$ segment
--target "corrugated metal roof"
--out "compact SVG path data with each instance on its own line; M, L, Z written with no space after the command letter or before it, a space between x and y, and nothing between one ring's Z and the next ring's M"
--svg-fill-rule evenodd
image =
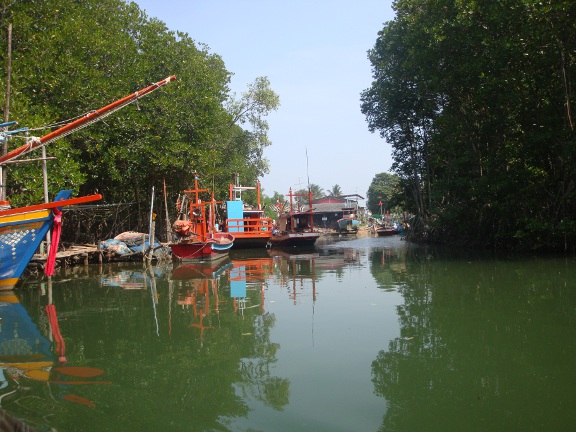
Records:
M342 212L344 208L347 208L345 204L346 203L328 203L324 204L316 203L317 204L312 204L313 213L331 213ZM304 209L308 209L307 205Z

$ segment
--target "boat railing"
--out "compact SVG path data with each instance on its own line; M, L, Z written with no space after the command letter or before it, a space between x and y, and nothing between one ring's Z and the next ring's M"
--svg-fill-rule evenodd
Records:
M244 218L236 219L230 218L232 219L226 219L226 227L229 232L233 231L252 232L271 232L273 225L271 218Z

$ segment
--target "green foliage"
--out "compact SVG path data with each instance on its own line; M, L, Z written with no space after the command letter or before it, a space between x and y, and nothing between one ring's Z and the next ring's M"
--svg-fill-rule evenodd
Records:
M312 200L316 200L325 196L323 189L319 185L315 184L309 184L309 187L306 189L301 189L297 191L293 191L293 193L299 195L294 200L306 206L309 204L309 190L312 194Z
M528 249L541 248L555 249L574 248L575 232L568 231L576 214L576 145L573 114L574 95L573 84L576 78L576 3L568 1L546 2L520 0L465 2L414 0L395 1L396 20L386 23L369 55L374 75L373 85L362 93L362 112L366 115L370 130L378 132L393 145L394 170L399 176L401 189L412 197L408 209L414 211L427 229L421 233L423 237L469 245Z
M329 194L336 197L342 195L343 193L340 186L337 184L335 184L331 189L329 192Z
M399 180L397 175L386 173L378 173L373 179L369 187L367 195L367 209L371 211L374 214L379 214L383 213L387 210L390 210L393 206L398 205L398 199L399 189L398 191ZM380 202L382 202L382 206L380 206Z
M268 78L258 77L238 102L234 102L229 90L230 72L226 70L222 58L184 33L171 31L159 20L147 17L134 3L117 0L52 0L11 2L0 16L0 42L7 47L7 23L13 23L12 50L12 68L10 118L32 129L33 134L41 136L51 131L45 125L69 119L101 107L171 75L176 75L176 81L99 122L56 142L48 147L48 156L56 156L57 160L49 162L50 194L64 187L73 189L80 194L100 191L108 203L137 202L140 218L138 230L146 222L151 187L161 188L165 179L169 202L175 202L178 193L192 184L192 172L198 171L206 183L214 186L218 197L226 197L231 174L238 172L248 184L269 170L262 149L269 144L265 115L279 107L279 97L271 90ZM8 168L8 191L14 205L35 202L42 196L40 165L35 163ZM0 50L0 61L6 65L6 50ZM10 149L23 144L14 139L10 143Z
M286 199L285 199L284 195L280 194L276 192L270 197L262 192L262 201L264 208L266 217L268 217L272 219L276 219L278 215L278 211L277 208L280 203L282 204L286 203Z

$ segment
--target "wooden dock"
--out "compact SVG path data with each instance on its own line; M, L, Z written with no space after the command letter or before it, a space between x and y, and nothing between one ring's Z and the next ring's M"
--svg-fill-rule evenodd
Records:
M112 254L105 250L100 249L95 245L84 244L86 245L75 245L67 247L57 253L55 267L59 268L73 266L95 264L119 262L141 262L148 258L145 252L134 252L130 254L122 255ZM45 267L48 255L45 253L40 253L34 255L26 270L32 273L42 271ZM156 256L154 259L157 260Z

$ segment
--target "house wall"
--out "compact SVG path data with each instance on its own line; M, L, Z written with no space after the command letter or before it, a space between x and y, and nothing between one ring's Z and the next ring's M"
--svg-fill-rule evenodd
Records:
M339 212L325 212L327 213L322 212L313 214L314 226L320 228L335 229L337 225L336 224L337 220L343 217L343 212L341 211ZM322 220L325 216L328 220Z

